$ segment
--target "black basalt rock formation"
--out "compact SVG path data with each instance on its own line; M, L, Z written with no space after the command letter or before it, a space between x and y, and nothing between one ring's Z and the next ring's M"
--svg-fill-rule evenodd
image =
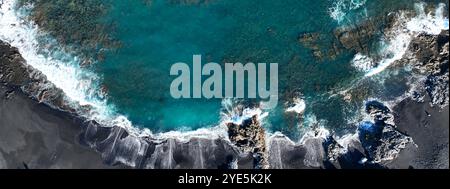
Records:
M415 58L415 60L408 60L408 64L413 64L415 71L426 75L426 80L424 84L425 91L431 99L431 104L441 107L448 106L449 102L449 30L444 30L438 35L432 35L423 33L414 38L408 48L408 50L411 54L410 56ZM421 91L416 91L418 99L424 98L420 95Z
M251 153L254 159L254 168L258 169L262 169L269 168L269 165L267 155L265 140L265 130L260 124L256 115L244 121L243 120L242 124L230 123L227 124L228 128L228 132L230 140L244 153Z

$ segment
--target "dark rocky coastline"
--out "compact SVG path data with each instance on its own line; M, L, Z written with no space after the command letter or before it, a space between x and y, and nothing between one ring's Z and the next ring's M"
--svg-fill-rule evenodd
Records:
M427 34L421 34L412 41L409 47L409 55L406 57L414 57L416 60L404 59L402 63L413 63L416 72L423 73L427 75L424 86L425 90L420 91L416 91L415 99L419 101L423 101L425 93L430 97L431 105L435 105L442 108L448 106L449 94L448 87L449 89L449 31L447 30L441 32L439 35L435 36Z
M257 116L253 116L253 117L245 121L241 124L229 123L227 124L229 137L233 144L243 152L250 153L253 155L254 161L253 166L257 169L265 168L265 169L269 168L269 164L267 154L267 150L265 138L265 129L261 126Z
M186 141L173 138L162 139L135 136L125 129L117 126L105 127L94 121L87 121L78 115L84 111L89 111L89 107L72 107L62 91L49 82L43 74L27 65L16 48L0 41L0 96L0 168L224 168L242 168L246 169L257 168L448 168L448 44L448 31L443 31L439 36L420 35L413 40L405 57L397 62L401 64L412 64L427 77L426 82L419 86L414 99L406 99L390 109L381 102L373 101L366 104L366 113L372 118L371 122L361 124L356 131L355 135L349 136L343 147L341 139L329 135L324 137L320 131L315 131L300 143L294 143L284 135L267 135L255 116L241 125L228 124L229 138L212 139L193 137ZM361 43L358 36L353 36L353 42L360 46L352 46L348 40L341 39L345 35L353 35L351 31L341 31L338 37L343 45L348 44L348 48L363 51L367 48L366 43ZM372 31L373 24L366 27L356 29L359 35ZM305 37L304 42L310 41L312 34Z

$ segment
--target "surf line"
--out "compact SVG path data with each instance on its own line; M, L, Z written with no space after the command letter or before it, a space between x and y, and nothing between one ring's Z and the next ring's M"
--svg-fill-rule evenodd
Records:
M262 104L261 108L266 109L271 109L277 106L278 102L278 63L270 63L267 71L267 63L261 63L255 64L250 62L245 64L239 63L224 63L225 70L222 69L222 65L217 63L211 62L207 63L202 66L201 59L201 55L193 55L192 74L190 65L183 62L179 62L172 65L170 71L170 76L177 76L172 82L170 86L170 93L173 98L178 99L183 98L185 99L194 98L198 99L203 97L207 99L216 98L248 98L253 99L258 98L265 100ZM202 76L207 77L202 79ZM247 90L244 89L247 85Z

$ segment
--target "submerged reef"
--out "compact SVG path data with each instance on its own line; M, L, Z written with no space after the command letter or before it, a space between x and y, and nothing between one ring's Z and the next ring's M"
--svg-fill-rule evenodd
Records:
M110 2L106 2L101 0L58 0L54 1L38 0L18 0L17 8L25 8L24 11L29 11L30 15L26 18L37 24L40 29L44 30L71 52L74 52L85 60L81 65L86 66L96 61L103 61L107 52L118 50L123 45L120 41L114 37L115 33L116 24L114 20L103 19L109 12L113 8ZM185 5L201 5L210 3L212 0L170 0L169 3ZM145 5L151 6L153 0L142 0Z
M27 5L32 4L30 14L29 18L41 28L47 32L60 43L69 48L70 51L83 55L87 60L84 64L94 61L103 59L103 53L107 50L113 50L120 47L120 42L113 38L114 30L114 22L100 19L107 13L110 8L107 3L97 0L82 1L72 0L60 0L56 1L36 0L18 0L18 7L27 7ZM89 60L94 57L96 60Z
M25 93L34 99L36 103L44 104L71 116L80 122L81 131L78 135L78 142L100 153L105 164L136 168L219 168L224 169L247 168L397 168L407 168L413 165L418 168L448 168L448 134L442 143L429 145L421 138L413 138L423 132L441 133L440 129L432 130L433 125L413 130L404 126L398 128L399 124L415 125L415 115L407 117L405 111L422 115L425 111L418 108L409 111L409 107L426 105L417 103L403 107L392 107L380 100L369 100L359 106L364 106L364 115L367 119L355 125L354 130L343 136L338 136L322 127L316 127L305 133L301 140L295 141L280 133L268 133L257 116L248 117L240 123L225 123L225 136L215 137L195 136L181 137L175 134L163 137L136 132L133 128L125 128L118 125L107 126L82 116L92 108L88 105L75 104L66 98L64 92L47 80L45 75L28 65L17 49L0 40L0 83L9 88L4 96L8 98L9 94L16 92ZM411 84L415 85L411 98L419 102L428 102L438 109L426 117L437 115L441 109L448 111L448 62L449 32L446 30L437 35L421 34L414 36L404 55L392 65L413 66L413 71L426 79ZM36 1L35 7L43 6L33 13L32 19L62 43L86 45L96 49L96 44L107 47L116 43L104 32L109 26L99 26L93 15L79 7L102 7L101 4L84 5L74 1L63 5L86 16L83 20L78 20L62 13L62 20L55 20L49 17L54 14L49 3L42 1ZM370 53L371 40L374 36L385 35L395 21L389 15L381 19L374 19L353 27L339 28L334 32L336 41L327 52L322 52L322 48L316 45L320 42L320 35L314 33L302 34L299 38L300 42L311 49L317 59L331 58L337 56L341 47L364 53ZM356 102L369 98L369 94L360 88L356 88L343 95L345 100ZM76 27L85 28L77 33L64 34L51 32L61 30L68 23L59 23L64 20ZM439 151L430 156L418 153L422 151ZM206 3L206 1L172 1L180 3ZM100 14L105 12L104 7L96 11ZM99 3L96 1L82 2L85 3ZM76 25L86 21L87 25ZM395 162L402 158L402 163ZM435 163L436 159L443 162ZM401 123L408 119L412 119L407 122ZM77 31L71 29L66 32Z
M370 54L377 37L382 36L386 28L391 28L395 20L395 14L389 14L389 15L370 18L361 22L350 25L341 26L332 31L333 35L332 39L328 39L323 34L312 32L299 34L298 40L300 44L309 49L313 55L318 61L329 60L333 60L340 56L344 50L350 50L356 52L367 54Z
M399 132L395 127L394 116L391 110L381 102L371 101L366 103L366 113L373 119L369 122L364 122L358 128L358 132L343 138L337 138L323 130L316 130L307 135L298 143L293 142L285 136L276 134L268 137L255 116L249 118L243 121L241 125L233 124L228 124L229 141L224 138L213 139L192 137L186 141L175 138L156 139L149 136L138 136L121 127L105 127L93 121L82 122L81 126L83 130L79 137L81 143L92 148L101 153L105 163L109 165L121 164L137 168L359 168L380 168L396 158L402 149L415 147L413 139ZM1 57L0 61L1 81L15 90L22 88L24 92L40 96L37 100L64 110L64 105L53 95L44 95L35 91L29 91L29 85L46 84L44 76L39 77L38 71L34 71L25 65L25 61L20 56L16 49L2 42L0 47ZM46 88L50 91L59 91L56 89Z

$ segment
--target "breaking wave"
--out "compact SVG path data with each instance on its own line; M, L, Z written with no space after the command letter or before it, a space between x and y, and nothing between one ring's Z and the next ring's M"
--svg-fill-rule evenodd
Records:
M302 114L305 110L306 108L306 104L304 100L300 98L295 98L293 103L293 106L289 107L284 111L287 112L294 112L298 114Z
M140 129L136 127L124 116L116 113L113 106L107 104L106 100L97 92L101 76L80 67L81 60L76 56L71 55L60 48L53 49L43 48L39 42L39 38L45 38L48 44L58 44L55 40L45 34L33 23L24 21L25 9L16 11L14 1L7 1L2 4L0 11L0 39L5 41L17 48L29 65L42 72L50 82L62 90L70 101L76 103L74 106L89 106L93 108L88 115L81 115L88 119L93 120L107 126L119 126L127 129L137 136L148 135L161 139L168 138L176 138L182 140L187 140L192 137L227 138L226 123L233 123L240 124L244 120L256 115L262 120L267 117L268 113L262 111L259 107L237 109L238 105L234 99L224 99L222 103L223 111L222 118L216 127L204 128L193 131L176 131L154 134L148 129ZM417 16L408 19L404 14L400 15L401 20L388 36L381 39L383 46L380 50L381 60L376 62L375 59L363 54L357 54L352 62L355 68L364 73L368 77L378 74L404 55L413 36L422 32L437 34L443 29L449 29L448 19L442 15L446 5L441 3L434 13L425 13L425 3L420 3L416 5ZM342 22L349 11L360 9L365 4L366 0L341 0L335 2L329 10L330 16L338 22ZM301 141L313 137L325 138L331 134L325 127L323 121L319 120L313 115L306 115L307 128L313 128L317 126L314 131L306 131ZM289 112L304 113L306 106L304 100L296 99L294 105L285 111ZM342 144L344 147L347 139L355 136L349 136L342 137ZM278 132L268 136L279 136Z
M331 18L332 18L339 23L342 23L346 18L348 14L352 11L357 10L361 8L365 5L366 1L367 0L339 0L337 1L332 1L332 5L328 10L328 12Z
M7 1L2 4L0 11L0 39L9 43L13 46L17 48L29 65L43 73L47 78L51 82L57 87L64 91L65 95L72 102L77 103L81 106L89 106L94 109L89 116L99 120L103 120L111 114L107 107L105 100L98 98L97 88L98 84L99 76L91 72L80 67L80 59L76 56L71 55L60 48L56 47L56 41L44 33L40 32L34 23L25 22L23 18L27 7L15 11L15 6L14 1ZM40 41L45 41L44 47Z
M34 5L27 5L17 9L15 0L11 0L3 2L0 7L0 39L17 48L28 65L41 72L45 75L47 79L64 92L64 96L71 107L75 109L88 106L90 111L81 116L88 120L93 120L104 126L117 126L125 128L132 134L136 136L150 136L156 139L176 138L182 141L190 139L192 137L219 138L227 138L226 130L223 123L230 121L238 121L243 119L247 116L254 115L262 112L258 109L249 109L245 110L244 114L231 116L228 113L217 126L210 128L204 128L192 131L173 131L162 133L153 133L147 128L142 129L136 127L123 115L117 113L114 106L107 103L107 99L99 92L100 86L101 76L86 69L80 66L82 61L80 58L65 51L58 45L57 41L46 33L40 30L36 24L26 19L28 14L27 11ZM223 101L231 101L227 99Z
M408 18L405 12L400 13L392 30L385 34L380 41L381 48L377 54L381 57L380 60L375 63L373 58L363 54L359 53L353 58L352 64L358 71L365 72L365 77L370 77L378 74L383 71L396 61L402 58L406 51L413 37L421 33L431 34L435 35L439 34L442 30L449 29L448 18L444 17L445 4L441 3L435 11L427 13L425 11L426 3L416 3L415 6L416 16L412 18Z

